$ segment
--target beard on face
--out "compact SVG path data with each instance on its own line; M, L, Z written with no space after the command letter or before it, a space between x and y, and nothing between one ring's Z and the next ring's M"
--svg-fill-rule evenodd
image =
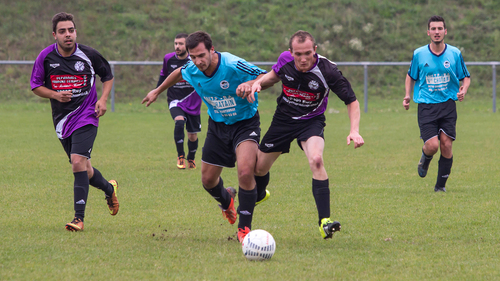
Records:
M181 49L177 49L175 50L179 57L180 55L181 57L185 55L186 55L187 51L185 49L182 53L180 50Z

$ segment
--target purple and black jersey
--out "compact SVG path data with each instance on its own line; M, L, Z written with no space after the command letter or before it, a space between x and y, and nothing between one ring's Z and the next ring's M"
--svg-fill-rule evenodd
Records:
M95 105L97 101L97 95L95 83L96 79L96 74L100 76L102 83L113 79L113 77L110 66L106 59L98 52L93 48L80 44L76 44L75 52L69 57L64 57L60 55L57 49L57 44L52 44L40 52L33 67L30 83L32 90L41 86L56 91L72 91L73 94L70 102L62 103L54 99L50 99L51 103L53 120L57 135L59 139L64 139L68 137L77 129L86 125L90 125L98 126L98 119L95 112Z
M281 94L277 99L278 106L276 112L287 116L293 119L309 119L324 114L327 106L329 90L331 89L346 105L356 100L356 96L352 89L350 84L338 69L335 64L324 57L317 55L317 60L314 66L308 72L301 72L296 69L293 57L289 51L285 51L280 56L277 62L272 68L282 81L282 90Z
M201 105L201 99L192 86L184 79L167 89L167 99L170 108L173 107L179 107L185 112L191 115L200 115ZM186 59L179 59L174 52L165 55L163 62L163 67L160 73L160 78L157 87L176 69L184 65L190 61L189 55Z

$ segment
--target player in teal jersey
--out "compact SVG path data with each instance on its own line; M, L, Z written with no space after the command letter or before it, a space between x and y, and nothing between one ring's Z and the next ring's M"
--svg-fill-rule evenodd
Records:
M263 191L258 194L256 186L264 177L254 177L254 170L257 158L258 145L260 138L260 121L257 109L258 101L252 103L240 97L250 91L255 79L265 75L265 71L229 53L220 53L215 51L209 34L199 31L190 34L186 40L186 44L191 60L180 69L174 70L160 86L148 93L142 102L148 106L156 100L159 94L183 79L193 86L208 108L209 119L206 139L203 147L201 172L202 176L202 183L207 192L220 203L224 217L232 224L236 221L237 215L234 205L234 199L236 191L232 188L224 188L221 174L224 167L234 167L237 160L239 188L238 194L240 219L238 225L238 239L240 243L250 230L253 213L256 202L262 202L266 197L265 183Z
M408 110L410 105L410 95L413 88L413 101L418 104L418 119L421 137L424 142L421 158L418 165L418 173L420 177L425 177L431 160L440 148L441 154L438 170L437 180L434 190L445 192L445 185L451 171L453 161L452 144L456 137L456 125L457 115L455 101L463 101L470 85L470 75L465 65L463 58L459 49L453 46L444 43L444 39L447 32L445 21L441 16L432 16L428 21L427 35L431 38L431 44L415 49L405 83L405 96L403 102L404 109Z

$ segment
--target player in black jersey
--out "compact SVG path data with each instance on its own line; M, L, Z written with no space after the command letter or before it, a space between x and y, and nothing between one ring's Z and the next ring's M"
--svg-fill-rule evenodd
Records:
M252 87L251 94L241 96L251 101L254 93L271 86L280 81L282 82L282 93L277 99L278 105L270 127L260 143L256 171L256 175L261 177L265 176L269 177L269 170L278 157L283 153L289 152L291 142L296 139L299 146L306 154L313 175L312 184L312 190L316 203L319 219L319 230L324 239L331 238L335 231L340 231L340 222L330 220L330 194L328 176L323 164L324 137L323 132L326 119L324 115L327 106L328 96L330 89L346 104L351 125L350 132L347 138L347 144L354 141L354 149L361 146L365 143L359 132L360 109L359 104L348 80L343 76L334 63L316 53L316 45L312 35L304 31L298 31L291 38L289 42L289 51L283 52L270 72L255 82ZM264 193L263 186L258 192Z
M35 61L30 82L32 91L40 97L50 99L55 130L58 137L71 163L74 176L74 203L75 215L73 220L65 226L68 231L78 231L83 230L83 223L89 188L89 184L103 191L105 195L110 213L113 217L118 213L119 205L116 195L118 185L115 180L107 181L96 168L92 167L90 160L93 144L96 137L99 117L103 116L107 111L106 102L113 84L113 77L109 63L95 49L76 43L76 30L73 15L62 12L55 15L52 20L55 43L42 50ZM96 78L95 74L99 75L103 84L103 92L101 97L98 101L95 83Z
M167 90L167 99L171 115L175 122L174 133L174 138L178 154L177 161L177 167L184 170L186 166L185 160L187 160L189 169L196 169L195 156L198 146L198 140L197 133L201 131L200 111L201 107L201 99L192 86L186 80L182 80ZM180 33L175 36L174 42L175 52L168 53L164 56L163 65L157 85L157 87L161 85L171 72L187 63L190 59L187 51L185 42L188 34L184 33ZM184 144L184 126L185 124L188 137L188 150L187 159L185 159Z

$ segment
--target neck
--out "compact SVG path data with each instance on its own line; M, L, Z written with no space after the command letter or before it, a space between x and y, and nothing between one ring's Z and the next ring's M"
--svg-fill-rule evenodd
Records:
M437 54L439 54L443 52L445 48L445 44L444 41L440 41L442 42L434 43L436 42L431 42L430 47L431 51Z
M187 58L188 57L188 53L186 52L183 56L179 56L181 55L177 56L178 59L182 60Z
M218 64L219 58L218 54L214 52L213 54L212 52L212 57L211 62L208 68L204 72L205 75L210 76L214 73Z

